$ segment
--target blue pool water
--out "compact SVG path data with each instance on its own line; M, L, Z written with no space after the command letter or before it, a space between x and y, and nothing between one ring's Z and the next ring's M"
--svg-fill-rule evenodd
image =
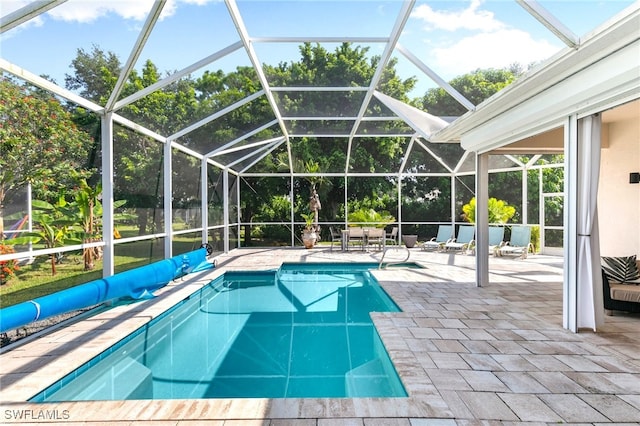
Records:
M34 401L214 398L353 397L404 397L406 393L370 319L369 312L400 311L367 270L378 266L370 264L286 264L277 271L245 272L228 272L82 367L34 397Z

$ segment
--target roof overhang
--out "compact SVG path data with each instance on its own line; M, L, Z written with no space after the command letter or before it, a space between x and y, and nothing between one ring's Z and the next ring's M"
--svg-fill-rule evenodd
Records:
M555 57L537 67L524 77L479 105L476 110L466 113L446 128L432 135L431 141L438 142L460 141L464 149L477 152L487 152L550 130L563 125L566 118L571 115L588 115L640 97L640 3L637 3L583 41L577 49L566 49Z

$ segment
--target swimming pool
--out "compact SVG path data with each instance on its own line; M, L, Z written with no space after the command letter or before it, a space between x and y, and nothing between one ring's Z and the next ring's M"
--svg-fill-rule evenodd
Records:
M374 264L286 264L277 270L250 272L227 272L85 365L32 398L34 402L89 400L229 398L344 397L403 397L407 395L369 316L369 312L392 312L400 310L368 272Z

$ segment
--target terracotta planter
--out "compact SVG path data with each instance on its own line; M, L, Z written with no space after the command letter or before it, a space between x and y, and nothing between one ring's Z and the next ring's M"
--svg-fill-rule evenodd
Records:
M304 230L306 231L303 231L302 239L304 246L308 249L313 248L317 241L317 233L314 231L310 231Z
M415 245L417 241L418 236L416 235L404 235L403 234L402 239L404 243L407 248L413 248Z

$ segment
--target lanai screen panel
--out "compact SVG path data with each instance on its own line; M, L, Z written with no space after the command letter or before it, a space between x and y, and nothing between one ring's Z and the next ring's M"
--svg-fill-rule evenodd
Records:
M315 118L330 117L355 118L367 93L361 90L355 91L336 90L332 91L288 90L279 90L274 92L274 96L280 112L283 118L298 118L311 117Z
M386 119L374 117L365 117L360 121L354 136L357 137L395 137L400 136L409 137L416 133L414 132L416 131L399 118L390 117L390 119Z
M238 50L228 55L225 59L237 63L237 68L223 70L222 60L211 63L165 86L165 78L173 78L173 73L149 66L132 72L127 83L121 93L122 103L116 104L118 114L161 134L167 136L174 134L215 114L220 114L240 103L247 97L261 89L254 70L250 67L244 51ZM155 88L159 84L163 86L140 98L139 92ZM252 85L245 84L247 80L254 81Z
M251 64L241 46L237 46L242 55L223 55L219 52L228 53L227 49L240 41L238 33L224 2L211 1L209 2L181 2L174 4L167 2L164 7L161 15L154 25L151 33L147 39L136 63L135 69L141 70L147 60L151 60L158 68L162 75L182 70L206 58L216 56L216 66L204 65L210 69L220 69L226 72L233 71L236 67ZM148 2L127 1L124 6L121 1L116 3L120 9L135 3L142 3L151 4ZM118 34L130 34L132 44L136 39L136 34L130 27L127 32ZM184 27L185 20L189 22L188 32Z
M428 177L424 176L403 176L401 192L402 223L420 223L416 225L403 225L402 233L425 235L429 238L436 235L438 222L451 222L451 177L445 176Z
M268 139L282 134L279 128L273 125L275 118L264 96L258 96L251 101L243 100L243 104L227 111L189 132L179 137L176 141L186 147L204 155L209 155L217 151L231 148L256 131L258 138Z
M348 144L348 139L343 137L330 137L330 135L325 135L328 137L295 137L291 138L291 144L292 161L295 173L306 173L305 162L312 161L318 162L322 173L344 173L346 165L346 156Z
M164 144L121 126L115 125L114 130L114 200L126 200L126 204L121 208L135 218L131 220L134 224L134 234L139 236L156 234L164 231L163 189L164 183L163 152Z
M349 171L356 173L376 173L397 174L401 164L402 159L402 155L395 155L406 151L409 141L409 137L395 137L373 138L358 137L353 139L350 157L350 164Z
M221 144L222 139L216 139L216 143L211 143L212 150L207 154L209 158L219 163L226 165L231 165L234 170L240 171L245 168L235 165L235 163L240 162L247 158L253 160L265 154L265 152L271 149L276 145L284 140L280 127L276 124L268 125L273 122L269 122L252 129L239 129L235 132L238 136L231 134L216 133L217 136L223 138L233 138ZM206 129L198 133L202 137L207 140Z
M101 97L109 98L109 88L93 84L91 80L98 71L95 65L104 65L117 78L118 64L124 64L134 44L137 34L131 31L132 20L127 20L116 14L104 15L104 10L101 3L82 0L68 0L46 13L2 34L0 41L2 46L1 57L37 75L43 75L60 86L68 88L95 102L99 102ZM150 2L135 2L130 12L140 19L150 12ZM0 13L3 17L17 8L23 6L27 2L2 2ZM75 69L71 68L73 61L80 55L81 60L79 68L86 73L78 80ZM101 64L84 60L95 52L104 60ZM95 19L108 20L108 29L103 26L98 29L93 25ZM67 74L71 79L65 82ZM114 34L121 35L114 38Z
M405 168L403 171L404 173L419 174L437 173L450 175L451 169L447 167L430 153L426 151L423 147L415 143L409 153Z
M250 35L259 38L279 37L300 38L329 37L387 37L392 30L395 19L401 8L401 2L395 1L324 1L320 0L299 2L287 1L267 1L239 0L237 5ZM324 22L328 25L314 25L318 22Z
M454 218L456 221L460 221L464 220L460 217L462 210L462 206L469 203L471 199L475 197L475 175L467 175L465 176L459 176L455 178L456 182L456 189L455 193L456 199L456 215L458 215ZM490 198L491 197L496 195L489 194Z
M517 158L501 155L490 155L489 158L489 170L502 169L512 169L519 168L523 165L516 162Z
M623 0L607 2L578 1L574 2L564 2L553 0L538 0L541 6L543 7L564 25L575 34L581 37L599 27L604 23L618 14L634 2L634 0ZM588 8L595 13L580 13L581 8Z
M174 149L172 151L172 230L177 231L188 229L198 228L202 222L201 217L202 200L201 197L201 160Z
M223 174L221 169L210 164L207 164L207 178L208 210L208 224L210 227L224 225L223 207L224 205Z

